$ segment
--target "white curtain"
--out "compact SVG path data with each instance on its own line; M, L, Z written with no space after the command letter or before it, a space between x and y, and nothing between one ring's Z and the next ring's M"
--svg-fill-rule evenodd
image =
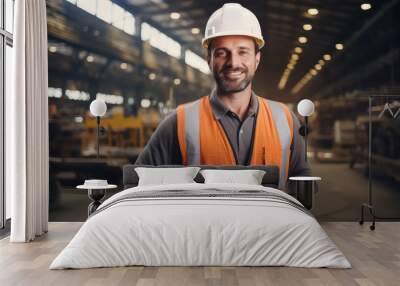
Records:
M6 115L6 164L8 171L6 177L6 187L11 187L11 233L10 242L28 242L48 231L48 104L47 89L48 85L47 50L47 25L45 0L15 0L14 45L13 52L14 62L12 78L12 90L11 97L5 99L7 108Z

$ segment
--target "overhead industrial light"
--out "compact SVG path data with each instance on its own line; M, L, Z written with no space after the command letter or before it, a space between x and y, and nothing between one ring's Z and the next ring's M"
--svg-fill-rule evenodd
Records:
M297 47L294 49L294 52L299 54L302 53L303 50L301 49L303 48Z
M290 74L291 72L291 70L287 68L286 68L282 75L280 80L278 84L278 88L281 90L285 88L287 82Z
M344 48L343 44L339 43L338 42L335 46L336 49L339 50L343 50Z
M154 73L150 73L148 77L149 77L150 80L154 80L156 78L156 74Z
M151 105L151 101L148 99L145 98L141 100L141 107L144 108L149 108Z
M307 43L308 39L306 37L302 36L298 38L299 43L303 44Z
M303 28L305 31L309 31L312 30L312 25L310 24L305 24L304 23Z
M294 68L294 64L289 63L287 66L288 69L293 70Z
M315 69L311 69L310 72L311 75L316 76L318 73Z
M299 56L297 54L292 54L291 59L295 60L296 62L299 58Z
M322 67L325 63L325 61L323 60L319 60L318 62Z
M196 27L195 27L191 29L192 34L199 34L200 33L200 29Z
M319 64L317 64L314 66L316 70L321 70L322 68L323 67Z
M174 20L176 20L180 18L181 17L180 13L176 12L172 12L171 14L170 12L170 18Z
M318 14L319 13L318 9L314 8L309 8L311 9L308 9L307 13L310 15L314 16Z
M49 49L50 52L53 53L57 52L57 47L55 46L50 46Z
M362 5L360 6L362 10L366 11L371 9L372 7L373 6L369 3L362 3L364 4L360 4Z
M90 55L86 58L87 62L93 62L94 61L94 57Z
M181 80L179 78L175 78L174 80L174 84L176 85L180 85L181 84Z
M328 54L324 54L323 57L324 60L326 61L330 61L332 57L330 57L332 56Z
M127 69L128 66L127 63L121 63L120 66L120 68L124 70Z
M78 116L74 118L75 123L82 123L83 121L83 117L79 116Z

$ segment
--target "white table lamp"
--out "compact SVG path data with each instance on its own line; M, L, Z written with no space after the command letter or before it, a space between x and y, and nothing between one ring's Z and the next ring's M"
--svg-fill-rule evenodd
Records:
M307 99L304 99L300 101L297 106L298 113L305 118L305 131L304 135L305 139L305 161L307 161L307 145L308 121L308 117L312 115L314 112L314 108L315 110L314 104L311 100Z
M307 99L302 99L298 104L297 109L300 115L304 116L302 117L307 117L312 115L314 112L314 104L311 100Z
M103 100L97 99L93 101L92 101L90 105L90 111L92 115L96 117L97 137L97 158L99 158L99 147L100 127L100 117L104 116L107 110L107 108L106 104Z

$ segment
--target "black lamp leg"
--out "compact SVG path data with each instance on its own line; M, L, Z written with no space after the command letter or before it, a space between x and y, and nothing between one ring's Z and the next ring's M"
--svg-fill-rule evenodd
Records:
M307 163L307 145L308 129L308 116L305 116L305 135L304 133L305 137L305 160Z
M99 145L100 129L100 118L98 115L96 118L96 124L97 122L96 126L97 128L96 127L97 131L96 129L97 133L97 159L99 159Z

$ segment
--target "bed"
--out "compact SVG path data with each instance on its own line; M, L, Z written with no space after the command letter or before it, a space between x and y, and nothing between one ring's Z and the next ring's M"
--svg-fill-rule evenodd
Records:
M125 189L104 201L97 210L84 224L72 240L52 262L50 269L109 267L137 265L152 266L276 266L350 268L350 263L327 235L310 212L291 196L276 188L279 176L277 168L273 166L235 167L222 166L218 167L200 166L203 170L208 168L231 169L260 169L265 171L261 185L255 185L228 183L204 183L201 174L197 175L194 183L138 186L138 176L133 165L126 165L123 170L123 180Z

